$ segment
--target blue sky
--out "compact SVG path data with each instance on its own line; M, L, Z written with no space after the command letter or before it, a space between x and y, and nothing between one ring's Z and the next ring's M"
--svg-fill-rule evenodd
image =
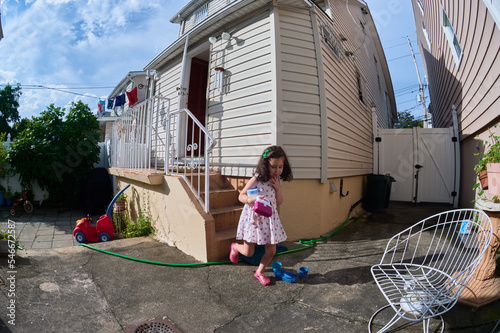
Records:
M130 71L140 70L176 38L179 24L171 24L168 20L186 4L189 0L89 0L85 1L57 0L1 0L1 18L4 36L0 43L0 84L21 84L23 93L19 109L21 117L36 116L52 103L56 106L65 107L72 101L81 100L96 111L98 99L108 95L116 84ZM405 36L409 36L418 59L421 77L424 81L424 73L416 41L414 20L410 0L367 0L386 53L396 96L398 111L410 110L417 117L422 117L422 106L417 102L418 84L415 68Z

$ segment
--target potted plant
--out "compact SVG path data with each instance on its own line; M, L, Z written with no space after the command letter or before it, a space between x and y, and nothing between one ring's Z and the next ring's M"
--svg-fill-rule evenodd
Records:
M124 212L126 207L126 199L128 198L127 193L126 195L123 191L117 199L114 205L114 212L119 213Z
M490 134L487 140L484 140L483 143L485 150L482 156L474 168L474 170L478 173L480 181L486 178L488 186L481 185L482 189L478 194L480 196L483 194L485 189L488 189L489 197L492 201L497 202L500 195L500 136L490 130ZM487 172L487 177L484 176L484 172ZM477 188L479 184L476 184L474 188ZM479 156L477 152L476 156Z

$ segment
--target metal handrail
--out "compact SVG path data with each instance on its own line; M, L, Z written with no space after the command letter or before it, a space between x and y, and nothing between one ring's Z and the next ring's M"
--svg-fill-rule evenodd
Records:
M166 151L168 152L166 160L165 170L167 174L176 174L182 176L207 213L210 207L209 200L210 155L217 141L213 137L188 108L182 109L169 113L166 120ZM204 182L205 196L204 201L202 197L201 174L202 159L205 172ZM180 141L181 126L185 127L184 128L185 137ZM188 137L190 120L191 122L191 137ZM198 141L196 142L195 130L198 130ZM187 170L191 170L190 177ZM196 176L196 189L194 182ZM194 169L198 171L193 174ZM202 147L204 148L202 153Z

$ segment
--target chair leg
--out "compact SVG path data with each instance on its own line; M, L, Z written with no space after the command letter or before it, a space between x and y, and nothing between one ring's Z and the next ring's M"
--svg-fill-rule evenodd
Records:
M444 333L445 329L445 324L444 319L441 315L438 317L426 319L422 321L423 325L423 329L424 333L429 333L430 323L431 319L440 319L442 325L441 328L441 333ZM389 322L376 333L382 333L387 331L388 330L402 318L397 314L395 314ZM372 330L373 321L376 316L381 312L389 307L390 307L390 305L386 305L375 312L370 319L369 323L368 324L368 329L369 333L373 333L376 332ZM407 324L405 325L410 325L411 322Z
M381 329L376 333L382 333L384 332L396 323L401 317L396 314L395 314L391 320ZM372 330L372 324L375 317L382 311L389 307L390 307L390 305L386 305L375 312L370 319L368 326L368 329L369 333L375 332L373 331Z
M424 320L423 321L423 329L424 333L429 333L430 320L433 318L429 318ZM441 321L442 325L441 329L441 333L443 333L445 330L445 323L444 319L441 315L438 317Z

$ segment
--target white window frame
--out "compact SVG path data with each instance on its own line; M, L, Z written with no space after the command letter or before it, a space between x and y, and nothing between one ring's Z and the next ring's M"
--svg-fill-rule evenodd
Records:
M424 16L424 9L423 4L421 0L416 0L416 1L423 16Z
M442 12L441 18L443 30L447 39L457 68L459 67L463 53L462 47L461 47L452 25L450 20L444 8L441 6Z
M198 9L196 11L194 14L194 23L195 25L199 23L205 19L208 15L208 2L207 2Z
M423 20L421 20L421 24L423 33L427 43L429 50L430 53L431 51L431 43L430 41L428 32L425 27Z
M500 29L500 2L497 0L483 0L483 2L486 6L494 20L496 24L498 29Z

